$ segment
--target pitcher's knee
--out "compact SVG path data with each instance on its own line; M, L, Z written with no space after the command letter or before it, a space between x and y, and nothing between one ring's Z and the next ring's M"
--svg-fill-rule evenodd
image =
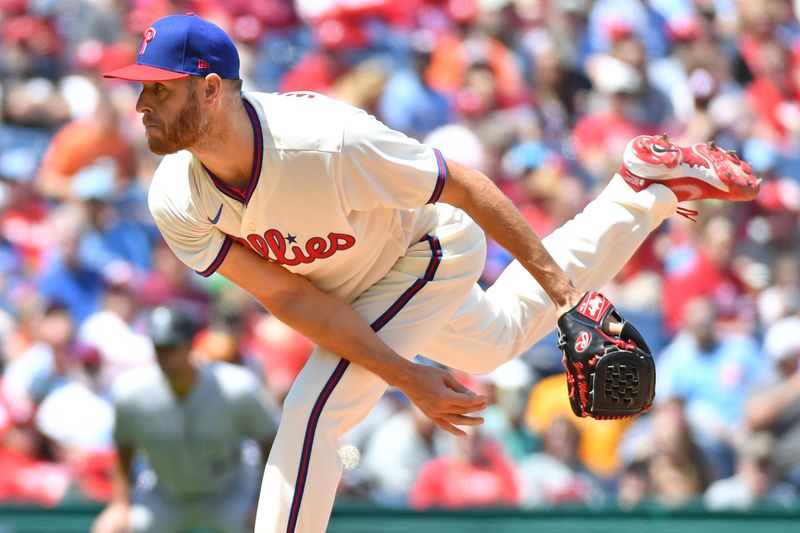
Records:
M307 420L314 405L315 397L310 395L305 391L296 390L294 386L289 392L285 398L282 407L282 423L289 421L296 422L302 420Z

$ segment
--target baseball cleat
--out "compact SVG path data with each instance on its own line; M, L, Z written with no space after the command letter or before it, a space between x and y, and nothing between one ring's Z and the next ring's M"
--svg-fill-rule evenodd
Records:
M712 142L695 144L690 147L683 147L671 142L666 134L653 136L649 135L637 136L629 142L624 152L620 174L634 190L639 191L654 183L659 183L671 189L680 201L707 199L719 199L737 201L752 200L758 193L761 180L753 175L751 165L740 159L734 151L726 151L718 147Z

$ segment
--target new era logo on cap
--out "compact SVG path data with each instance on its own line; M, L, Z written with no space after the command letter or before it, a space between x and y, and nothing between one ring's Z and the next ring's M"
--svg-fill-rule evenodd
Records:
M204 76L214 72L224 79L239 79L239 57L234 43L224 31L214 24L192 14L167 16L156 21L144 32L136 63L104 74L104 77L125 79L136 81L160 81L177 79L189 76Z

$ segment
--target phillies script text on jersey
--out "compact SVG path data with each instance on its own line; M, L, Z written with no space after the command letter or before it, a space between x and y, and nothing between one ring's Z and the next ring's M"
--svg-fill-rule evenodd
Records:
M342 250L346 250L354 246L356 239L351 235L333 232L328 233L326 238L315 236L307 239L303 247L297 244L287 245L287 240L291 243L296 242L294 237L284 237L283 233L273 228L265 231L263 235L252 233L244 239L234 239L247 246L263 257L283 265L292 266L311 263L318 259L325 259Z

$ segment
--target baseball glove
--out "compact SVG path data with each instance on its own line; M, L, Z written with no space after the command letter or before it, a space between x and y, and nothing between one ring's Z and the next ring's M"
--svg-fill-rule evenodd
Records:
M655 366L649 347L634 326L625 320L608 299L596 292L586 292L578 304L559 318L558 323L559 336L558 345L564 355L562 361L567 373L569 398L573 412L578 416L599 419L619 419L632 417L647 411L651 407L655 390ZM609 317L623 324L621 333L617 335L608 334L603 328Z

